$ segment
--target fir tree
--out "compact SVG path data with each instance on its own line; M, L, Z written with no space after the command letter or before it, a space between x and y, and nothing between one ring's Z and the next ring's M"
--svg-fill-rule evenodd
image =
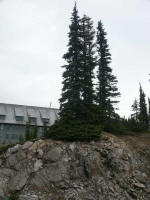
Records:
M63 84L62 95L60 99L60 118L55 124L50 127L49 132L49 137L55 139L60 139L72 141L78 140L83 141L97 140L100 138L101 128L99 124L97 125L93 123L93 119L94 113L89 108L92 106L94 98L94 93L92 80L93 76L93 70L95 65L94 58L94 49L93 40L94 34L92 21L89 17L85 16L81 20L78 15L76 4L75 4L72 15L69 36L68 51L63 57L67 63L67 64L63 66L64 70L63 77Z
M140 125L143 130L147 130L148 128L148 120L147 107L145 98L145 94L142 88L141 84L140 83L140 88L139 93L140 91L139 102L139 119Z
M93 28L93 21L87 16L85 14L81 20L81 30L82 48L82 75L81 73L82 79L82 96L84 105L85 105L89 106L93 104L95 96L94 94L93 83L94 73L93 71L96 65L96 59L94 55L95 55L95 48L94 50L95 45L93 41L94 39L95 32Z
M104 29L101 21L98 22L97 33L97 42L98 62L98 72L97 76L98 80L97 95L97 102L99 106L100 110L101 121L103 122L108 118L110 118L113 114L115 109L114 104L119 102L115 100L113 99L120 96L120 94L118 91L117 84L118 82L116 76L115 77L112 73L112 68L110 67L111 59L111 55L109 51L109 45L108 47L106 36L107 34Z
M135 119L136 122L138 122L139 114L139 105L137 99L135 99L132 106L131 105L133 113L131 116L131 117Z
M139 104L137 100L138 99L135 99L131 107L133 112L134 113L132 113L130 118L128 118L127 126L128 130L136 132L142 131L140 130L139 117Z
M69 118L77 119L80 117L81 103L81 45L81 30L80 19L78 15L78 11L76 5L77 4L75 4L72 15L69 35L68 52L62 57L66 60L67 64L63 66L65 70L63 74L63 83L62 96L60 99L60 114L61 118L66 119L71 119Z

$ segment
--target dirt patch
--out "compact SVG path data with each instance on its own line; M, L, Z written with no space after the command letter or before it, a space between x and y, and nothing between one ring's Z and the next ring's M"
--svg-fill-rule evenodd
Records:
M124 135L120 136L117 137L121 139L133 150L139 150L139 148L148 148L149 150L150 144L150 134L140 134L138 135L137 133L137 136L128 136Z

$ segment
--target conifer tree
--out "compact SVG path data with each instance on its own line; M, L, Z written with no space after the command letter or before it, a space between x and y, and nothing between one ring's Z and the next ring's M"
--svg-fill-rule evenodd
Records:
M139 93L140 91L139 102L139 119L140 125L143 130L147 130L148 128L148 120L147 107L145 98L145 94L142 88L141 84L140 83L140 88Z
M96 59L94 55L95 55L95 48L94 50L95 45L93 41L94 40L95 32L93 26L93 21L87 16L85 14L81 20L81 30L82 48L82 58L81 56L82 62L82 96L84 105L86 105L89 107L93 104L95 97L94 93L93 84L94 73L93 71L96 65Z
M118 82L116 76L115 77L112 73L112 68L110 67L111 59L111 55L109 51L109 48L106 37L107 34L104 29L101 21L98 22L97 33L97 42L98 62L98 72L97 76L98 80L97 95L97 102L99 106L100 110L101 121L103 122L108 118L110 118L113 114L115 109L114 104L119 102L116 100L113 99L120 96L120 94L118 91L117 84Z
M132 116L131 114L132 118L134 118L136 122L138 122L139 114L139 105L137 99L135 99L132 106L131 105L133 113Z
M100 138L101 130L101 126L95 123L96 119L95 115L93 111L91 112L90 106L96 108L92 105L94 100L94 93L92 80L93 76L93 71L95 64L93 38L94 38L93 23L89 17L85 16L81 20L78 15L78 11L75 3L72 15L69 36L68 51L63 57L67 63L67 64L63 66L64 70L63 77L63 85L62 94L60 100L60 118L55 124L50 127L49 132L49 137L56 139L60 139L72 141L78 140L83 141L97 140Z
M80 117L81 103L81 45L81 36L80 38L81 30L80 19L78 15L78 11L75 3L71 19L70 31L68 35L69 39L68 48L68 52L62 57L66 60L67 64L63 66L65 70L63 74L63 83L62 96L60 99L60 114L61 118L66 119L71 119L69 118L77 119Z

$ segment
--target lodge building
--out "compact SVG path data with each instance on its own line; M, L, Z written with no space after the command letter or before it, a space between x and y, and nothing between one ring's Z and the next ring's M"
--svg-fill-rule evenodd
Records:
M25 131L27 122L30 122L31 126L37 126L37 131L38 136L41 136L43 131L44 124L48 125L46 126L51 126L58 118L58 114L59 110L54 108L42 107L30 106L20 105L10 104L0 103L0 144L3 144L14 143L18 142L20 137L24 138L25 134Z

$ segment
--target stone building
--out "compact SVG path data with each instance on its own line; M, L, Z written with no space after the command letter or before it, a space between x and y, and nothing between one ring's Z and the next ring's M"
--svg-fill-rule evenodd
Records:
M42 107L29 106L21 105L8 104L0 103L0 144L3 144L14 143L20 140L18 139L25 136L26 123L29 122L31 126L37 126L38 136L41 136L43 131L44 124L46 124L46 126L50 126L54 123L57 118L58 120L58 114L59 110L58 109Z

